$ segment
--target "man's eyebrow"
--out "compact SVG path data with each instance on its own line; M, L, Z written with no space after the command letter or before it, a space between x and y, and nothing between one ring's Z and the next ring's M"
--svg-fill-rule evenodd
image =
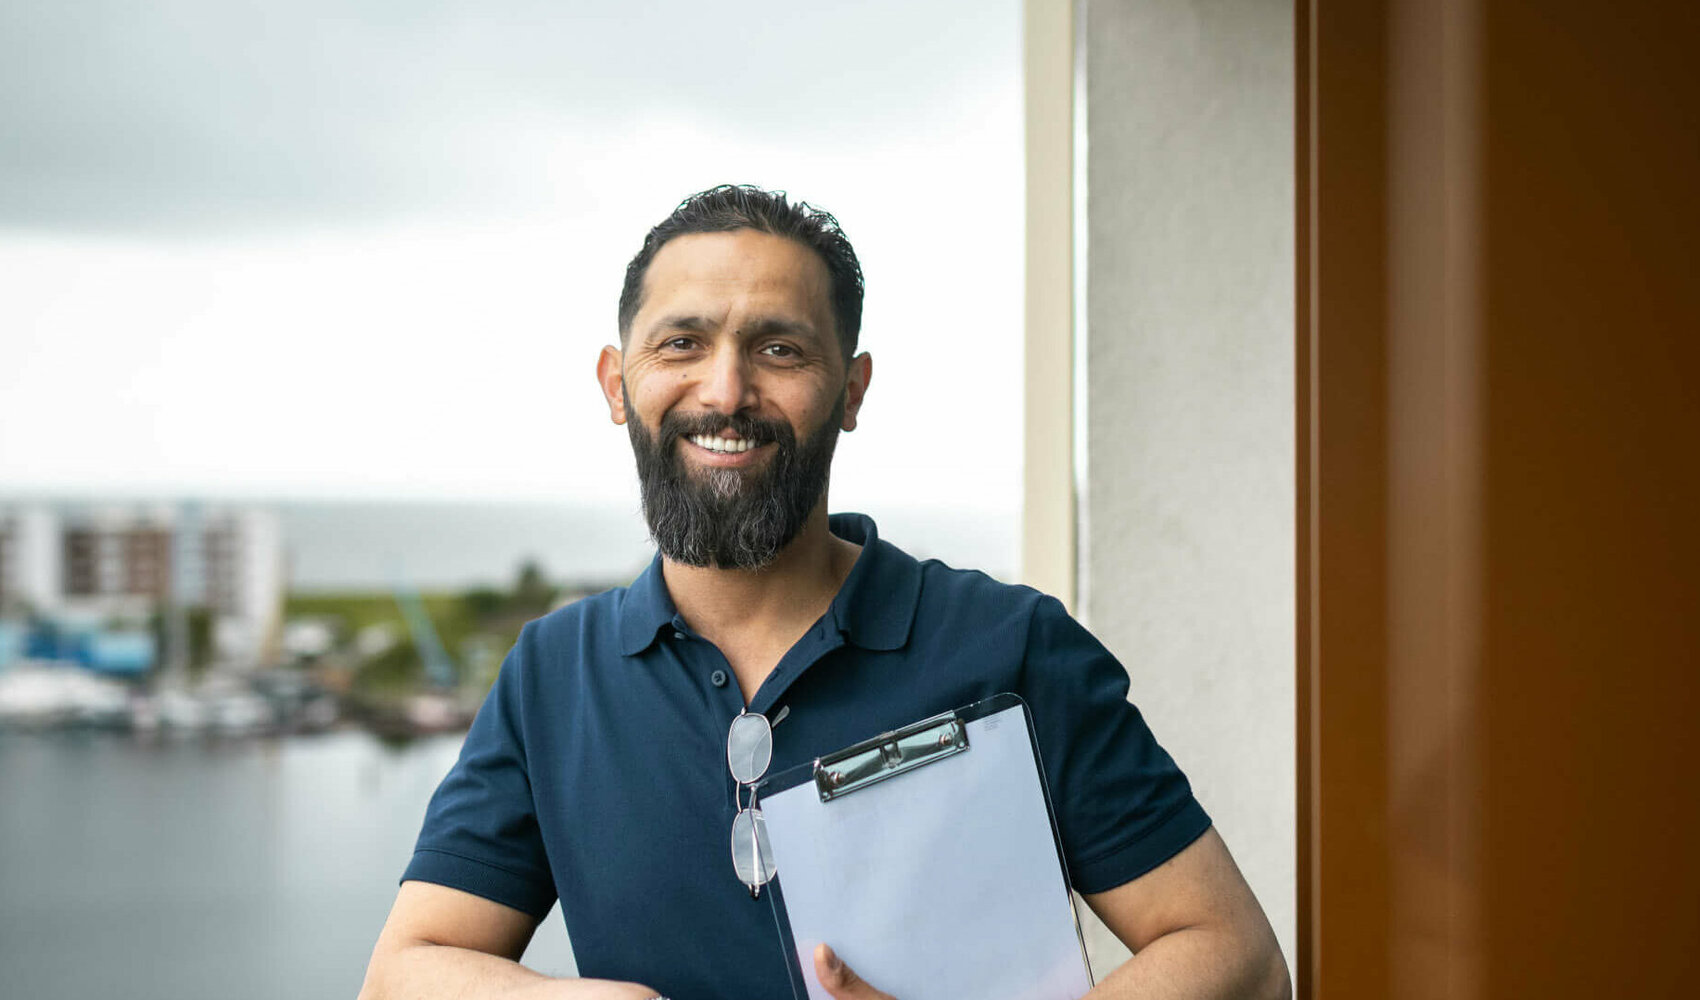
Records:
M713 328L713 324L705 317L697 315L681 314L664 317L650 328L654 331L670 331L705 332Z
M777 318L763 318L746 325L742 330L747 336L757 337L775 335L785 335L806 338L814 337L817 331L813 325L804 321L796 321Z
M743 336L753 337L785 335L810 339L818 334L814 325L805 321L791 320L775 317L764 317L747 324L739 330ZM660 318L651 329L651 333L672 332L705 333L717 328L717 324L703 316L691 314L677 314Z

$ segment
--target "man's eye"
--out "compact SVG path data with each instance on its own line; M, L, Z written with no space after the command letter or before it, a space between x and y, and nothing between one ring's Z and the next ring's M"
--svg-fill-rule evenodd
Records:
M761 349L763 354L779 358L795 358L799 353L789 345L783 344L771 344Z
M694 341L688 337L676 337L668 340L663 343L663 347L674 350L688 350L694 346Z

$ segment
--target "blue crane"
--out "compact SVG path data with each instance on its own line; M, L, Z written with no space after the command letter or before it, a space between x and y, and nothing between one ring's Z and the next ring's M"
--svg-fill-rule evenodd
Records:
M457 671L454 663L444 648L418 593L412 589L398 585L393 588L395 599L425 667L427 677L433 685L441 689L454 688L457 678Z

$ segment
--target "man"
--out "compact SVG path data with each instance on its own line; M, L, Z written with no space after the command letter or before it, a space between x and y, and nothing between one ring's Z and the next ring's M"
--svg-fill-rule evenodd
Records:
M879 538L870 518L827 514L827 479L837 433L854 429L873 373L870 357L857 351L863 279L854 253L832 216L754 188L721 187L691 197L650 233L628 269L619 312L621 348L604 348L596 370L614 422L629 428L657 559L632 585L570 605L526 626L436 797L368 971L363 997L697 998L785 996L791 990L766 899L756 901L735 876L727 840L740 794L725 751L730 722L746 710L772 719L773 770L1007 689L1029 701L1073 885L1136 956L1099 983L1093 997L1286 997L1288 976L1266 919L1182 776L1126 700L1126 672L1050 598L932 562L920 563ZM559 897L583 979L547 979L517 964L535 927ZM812 973L838 998L902 997L904 983L867 984L825 945L814 954Z

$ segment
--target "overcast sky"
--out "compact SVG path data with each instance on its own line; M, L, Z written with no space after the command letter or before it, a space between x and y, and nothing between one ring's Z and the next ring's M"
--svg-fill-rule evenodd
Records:
M620 275L646 229L690 191L740 180L785 188L838 214L861 255L868 285L863 344L876 361L862 428L841 443L833 507L874 509L893 503L965 507L1011 518L1020 487L1021 93L1018 3L568 3L557 0L302 0L286 5L210 0L0 0L0 493L475 497L627 502L636 494L625 431L610 424L591 375L597 348L612 341Z

